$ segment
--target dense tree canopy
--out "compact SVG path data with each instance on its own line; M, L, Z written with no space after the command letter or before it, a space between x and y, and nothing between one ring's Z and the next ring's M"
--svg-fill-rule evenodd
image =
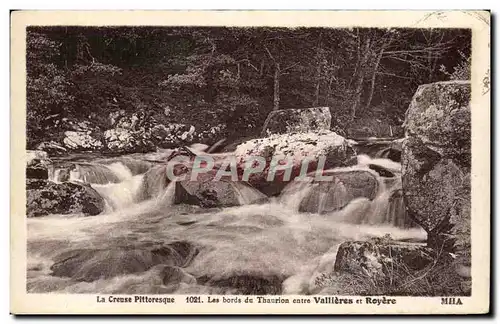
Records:
M150 27L29 27L27 38L27 60L28 146L33 145L44 137L56 135L66 127L60 118L85 118L98 125L106 123L109 113L117 110L140 111L159 116L167 122L187 123L202 127L222 122L227 124L229 135L243 136L258 133L267 114L274 109L299 108L318 106L330 106L335 124L345 126L366 124L373 129L373 120L391 125L399 125L410 100L418 85L452 78L469 79L471 31L455 29L398 29L254 28ZM47 133L48 128L52 129L52 134Z

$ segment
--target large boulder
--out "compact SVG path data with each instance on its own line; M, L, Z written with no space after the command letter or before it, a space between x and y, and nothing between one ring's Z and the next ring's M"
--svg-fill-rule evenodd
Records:
M192 135L194 140L199 142L204 143L214 144L223 140L225 141L225 137L227 134L227 126L224 124L218 124L206 129L200 129ZM223 143L219 143L220 146Z
M195 138L195 126L175 123L164 124L153 116L141 112L128 115L121 111L110 114L109 118L114 127L107 130L104 133L105 142L108 150L119 153L150 151L156 147L165 148L169 148L176 147L183 144L188 144L193 142Z
M312 294L331 295L351 295L432 296L470 296L470 287L460 284L461 278L453 262L453 255L442 251L438 251L420 243L396 242L387 235L381 238L373 238L367 241L348 241L339 245L334 263L328 258L324 259L323 263L315 272L308 285L308 292Z
M59 155L66 154L68 150L60 144L54 141L49 141L51 142L43 142L39 144L36 148L39 150L44 151L52 155Z
M122 128L115 128L104 131L104 138L106 145L107 149L113 152L120 153L139 152L143 151L147 151L149 144L143 142L138 134L128 129Z
M113 112L109 113L108 118L109 126L114 127L119 120L126 114L125 110L121 109L122 110L112 111Z
M37 217L52 214L74 214L95 215L99 214L104 210L105 204L104 200L94 189L87 185L68 182L62 183L55 183L45 180L27 179L27 217Z
M293 132L311 132L321 130L330 130L331 122L331 118L330 109L327 107L314 107L316 108L298 109L288 109L272 111L268 116L264 124L261 136L266 136L272 134L281 134Z
M29 179L48 179L49 177L49 173L48 166L41 163L37 163L26 167L26 178Z
M98 130L98 128L93 126L90 121L86 120L82 120L63 118L62 121L68 129L72 130L72 131L88 133L93 132Z
M89 131L85 132L79 131L66 131L64 134L65 136L63 140L65 147L72 150L87 151L98 150L102 148L103 146L102 142L98 139L94 138Z
M40 150L27 150L26 153L26 157L27 165L30 166L34 164L33 160L34 161L38 160L41 161L45 161L49 160L49 156L47 152Z
M174 202L178 204L183 203L196 205L209 208L216 207L223 207L236 206L261 202L266 196L246 183L241 181L232 181L226 177L214 182L215 171L206 173L201 173L197 175L197 179L193 180L189 179L183 180L176 183L175 197Z
M455 253L464 264L470 264L470 227L471 195L470 188L471 154L470 82L464 81L452 81L450 82L439 82L420 86L414 96L406 114L405 128L406 138L403 144L402 164L403 188L406 204L410 217L428 232L428 246Z
M170 148L176 146L193 142L194 136L196 130L194 126L190 125L180 124L176 123L172 123L168 125L155 125L152 129L152 135L155 141L159 147L166 148Z
M48 179L49 171L50 166L51 168L52 163L48 156L47 152L42 151L38 150L27 150L26 153L26 179Z
M337 272L344 272L362 275L373 278L380 279L391 276L391 272L401 271L405 268L409 270L421 270L434 261L436 254L435 250L427 247L425 245L413 243L403 243L381 238L383 239L374 239L367 241L352 241L344 242L339 246L335 262L334 269Z
M292 180L300 174L303 163L306 159L310 161L308 165L307 172L315 171L321 159L324 159L324 163L323 170L356 164L355 153L345 138L333 132L326 130L316 132L283 134L273 134L266 138L250 140L238 145L234 153L236 156L239 166L244 166L246 162L257 156L265 159L266 163L262 172L251 174L248 180L252 185L269 196L273 196L279 194L284 187ZM292 163L292 168L290 180L284 177L286 173L284 170L277 170L273 181L266 181L271 167L271 163L272 159L284 161L289 159Z
M100 279L111 278L121 275L144 272L157 265L162 264L166 266L181 267L187 266L198 252L198 249L189 242L181 241L168 244L161 244L148 242L134 247L127 246L88 248L78 249L65 251L55 256L54 263L50 268L53 276L64 277L69 277L76 281L91 282Z
M117 153L143 152L148 150L153 146L150 140L151 135L149 131L151 127L150 118L142 111L130 114L128 114L123 110L119 110L110 113L108 117L111 128L104 131L104 140L106 148L110 151Z

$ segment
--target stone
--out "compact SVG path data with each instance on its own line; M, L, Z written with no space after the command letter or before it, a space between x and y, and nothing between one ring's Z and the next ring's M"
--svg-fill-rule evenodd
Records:
M195 181L188 179L176 182L175 198L174 201L177 204L183 203L196 205L208 208L237 206L247 204L258 203L266 196L261 193L244 182L240 181L233 181L223 178L218 181L213 181L216 172L200 173ZM189 171L186 176L191 176Z
M251 174L248 180L250 184L264 193L269 196L274 196L280 193L283 188L292 180L300 174L302 164L306 159L310 161L307 168L307 172L315 171L321 158L325 160L324 170L356 164L354 151L345 138L333 132L325 130L315 132L283 134L274 134L264 138L250 140L238 145L234 153L237 159L239 166L244 167L247 161L251 161L253 157L257 156L265 159L266 163L265 167L261 173ZM268 175L273 158L284 161L290 159L292 164L292 170L290 180L284 178L285 170L277 170L273 181L267 181Z
M314 107L316 108L296 109L285 109L272 111L268 116L264 124L261 136L266 136L272 134L281 134L295 132L312 132L320 130L330 130L332 116L328 107Z
M154 145L150 139L150 135L146 133L142 130L137 131L133 131L129 129L123 128L115 128L104 131L104 138L106 145L107 149L113 152L118 153L125 153L146 152L152 150L154 147Z
M471 151L470 83L466 81L450 81L422 85L417 90L406 113L405 128L406 137L403 143L402 164L402 181L404 195L409 216L428 233L428 246L453 253L466 264L470 264L470 225L471 193L470 189Z
M131 114L129 115L122 115L120 119L120 115L117 116L115 126L117 128L121 128L131 130L137 130L137 129L142 123L146 122L145 117L145 115L143 111L139 111L141 112Z
M66 122L67 126L68 127L77 132L88 133L93 131L93 128L90 122L86 120L81 121L75 120L71 120Z
M49 158L47 152L39 150L26 150L26 179L48 179L49 173L49 169L52 165L52 161Z
M51 142L44 142L40 143L37 147L37 151L38 150L44 151L52 155L61 155L67 153L67 149L60 144L54 141L49 141Z
M230 290L232 294L245 295L280 295L282 291L282 284L285 279L278 275L259 275L249 273L251 274L241 274L229 276L222 278L210 278L202 277L198 279L200 283L210 286L222 287Z
M436 258L436 251L422 244L412 243L403 243L384 238L377 238L367 241L350 241L342 243L339 247L335 261L334 271L341 273L349 273L361 275L376 279L383 279L391 275L391 272L395 272L406 268L412 271L421 270L431 263Z
M27 217L37 217L52 214L71 214L96 215L100 214L104 209L105 203L102 197L94 189L87 185L68 182L62 183L54 183L46 180L34 179L27 179L27 189L26 193L27 197Z
M67 131L63 134L65 135L63 142L66 148L73 150L87 151L98 150L102 148L103 146L102 142L86 132L76 131Z
M155 130L155 134L157 142L159 147L165 148L169 148L183 144L187 144L193 141L196 129L191 125L172 123L168 125L164 125L161 129L161 137L160 134L160 130Z
M211 127L207 129L201 129L197 131L197 132L193 134L195 140L196 140L202 143L213 144L217 143L224 139L227 132L227 126L224 124L218 124L216 125Z
M85 248L65 251L59 254L54 257L54 264L50 267L53 276L64 277L69 277L77 281L91 282L99 279L116 277L120 275L144 272L157 265L162 265L174 267L182 267L187 266L198 252L198 249L188 242L180 241L167 244L152 244L150 247L143 243L142 246L133 247L131 246L126 247L121 246L106 248ZM163 273L165 277L169 273ZM170 275L173 275L170 270Z
M195 127L191 125L173 123L167 124L163 124L155 120L154 118L143 113L137 113L129 116L123 116L116 122L115 127L107 130L104 133L105 142L108 150L119 153L145 152L154 150L156 148L172 148L192 143L197 136Z
M108 117L109 122L109 126L114 127L121 117L125 115L125 110L121 109L123 110L119 110L111 112Z
M405 133L406 137L419 137L425 145L443 155L455 157L466 165L470 165L471 127L470 102L471 90L469 81L448 81L422 85L418 88L414 96L406 113L405 128Z
M27 166L31 166L37 164L41 161L49 161L49 156L47 152L40 150L27 150L26 153Z
M44 165L40 163L40 164L29 166L26 167L26 178L29 179L48 179L48 170L47 166Z
M165 125L162 124L156 125L151 129L151 136L157 140L163 140L168 136L170 135L170 130Z

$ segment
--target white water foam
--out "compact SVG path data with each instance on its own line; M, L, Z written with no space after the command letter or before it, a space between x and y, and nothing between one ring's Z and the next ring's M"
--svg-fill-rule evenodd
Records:
M93 184L92 186L104 199L107 205L107 209L106 212L121 209L128 207L133 204L137 201L137 197L142 183L143 175L136 175L118 183L102 184Z
M133 175L130 169L121 162L115 162L106 166L121 180L119 181L124 181L128 179L132 178Z
M425 240L427 234L420 228L396 228L387 216L390 192L384 185L373 202L366 198L356 198L341 210L325 214L303 213L298 212L301 201L315 185L312 181L298 182L286 187L279 199L257 205L248 203L261 199L264 195L252 188L238 184L232 185L242 206L219 209L204 209L197 206L173 205L176 185L173 181L158 195L144 202L137 202L136 198L142 189L143 175L132 176L119 162L108 167L123 182L91 185L104 197L109 207L101 216L83 217L56 215L28 219L28 290L33 292L100 293L213 293L232 293L231 288L213 287L197 282L195 278L206 277L216 280L245 275L263 278L274 276L285 279L282 285L283 293L313 293L312 283L317 274L327 271L333 266L338 245L346 240L363 240L388 234L394 239L409 240ZM191 280L176 286L166 286L156 268L141 272L88 282L50 275L55 256L63 252L85 249L105 249L113 261L125 262L129 259L119 259L120 255L127 255L124 249L144 249L144 243L168 243L181 240L189 242L201 249L190 265L182 269L191 275ZM366 166L351 167L350 170L358 168L367 171ZM81 264L83 269L93 264ZM403 209L398 205L392 209L397 210ZM129 262L141 262L136 258Z

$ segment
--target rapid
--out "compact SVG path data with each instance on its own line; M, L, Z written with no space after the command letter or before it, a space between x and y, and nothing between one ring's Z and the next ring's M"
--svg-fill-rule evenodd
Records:
M375 199L347 197L342 182L316 193L318 185L311 181L291 182L279 196L262 200L257 204L250 204L260 193L247 187L233 186L241 206L222 208L204 208L194 205L174 204L175 182L166 182L161 166L130 157L79 162L65 179L57 169L52 172L52 181L88 182L104 199L107 207L101 215L85 217L81 215L53 215L27 219L28 241L27 288L29 292L128 294L310 294L308 285L312 278L320 272L333 267L338 244L350 240L363 240L388 234L394 239L419 242L427 238L422 228L407 225L402 196L397 194L401 186L399 162L362 156L352 170L364 170L375 175L379 184ZM389 171L394 177L382 177L373 170L372 163ZM317 197L315 212L304 212L311 196ZM330 206L345 205L341 210Z

